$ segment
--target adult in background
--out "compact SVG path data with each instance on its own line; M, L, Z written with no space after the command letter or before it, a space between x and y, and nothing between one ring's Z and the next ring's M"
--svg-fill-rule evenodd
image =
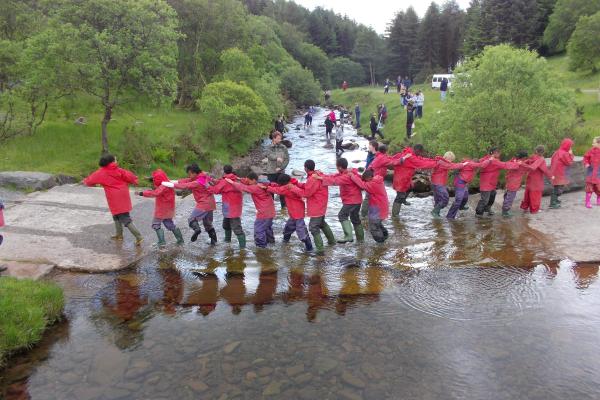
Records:
M416 95L415 97L416 107L416 117L420 119L423 117L423 108L425 99L424 98L424 94L419 90Z
M348 89L349 85L347 81L343 81L342 86L342 90L345 91Z
M409 78L408 76L405 76L403 83L407 91L409 90L412 84L412 82Z
M277 131L272 134L272 144L267 150L267 165L265 171L270 182L277 182L280 175L284 174L289 161L289 154L286 146L281 143L283 138L281 132ZM280 195L280 204L282 209L286 208L285 197Z
M285 131L285 125L283 119L283 115L280 115L275 122L275 130L279 132L283 135Z
M440 92L441 100L444 101L446 100L446 97L448 89L448 80L447 78L443 78L441 83L440 86Z
M333 128L335 125L335 120L333 120L329 117L331 116L327 116L324 123L325 124L326 132L326 139L328 143L330 142L333 129Z
M377 118L375 114L371 114L370 125L371 135L370 140L374 140L376 135L378 135L383 139L384 137L382 132L381 132Z
M355 113L356 124L355 125L356 129L358 129L362 126L360 126L360 121L361 109L358 103L356 103L354 111Z
M406 127L406 133L407 139L411 139L412 135L412 130L414 122L414 100L412 99L408 101L407 108L406 107L407 112Z

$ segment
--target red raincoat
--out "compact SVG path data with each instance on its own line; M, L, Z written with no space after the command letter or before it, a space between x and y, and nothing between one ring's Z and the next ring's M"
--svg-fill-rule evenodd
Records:
M257 185L247 185L236 182L234 182L233 185L236 189L243 192L250 193L256 208L256 219L271 219L275 217L275 210L273 198L271 194L267 190L263 189Z
M506 175L505 189L508 191L518 191L522 184L522 179L525 174L530 170L525 167L518 164L519 159L514 158L506 164L516 164L517 168L509 170Z
M362 191L360 187L358 187L347 173L336 173L338 174L324 175L323 184L329 186L339 186L340 195L343 205L357 205L362 203ZM357 170L353 168L352 173L359 176Z
M239 178L234 174L225 174L222 179L219 179L215 185L207 188L208 192L212 194L222 194L222 210L224 218L240 218L242 214L243 194L226 181L225 178L235 181Z
M519 165L513 164L509 164L500 161L494 158L490 155L487 155L479 161L483 163L488 163L480 169L480 191L492 191L497 189L498 181L500 173L502 169L517 169Z
M539 155L532 155L527 161L525 165L529 170L526 182L526 189L533 191L537 191L541 192L544 188L544 176L551 178L552 174L548 168L546 164L545 158Z
M184 178L186 179L181 179L175 184L175 188L180 189L187 189L192 190L193 195L196 202L196 209L203 211L214 211L216 208L216 203L214 197L207 189L207 184L210 179L206 174L200 174L197 179Z
M583 163L586 170L586 183L591 184L600 185L600 148L596 147L592 147L589 151L586 152L583 158Z
M285 196L286 204L288 211L288 213L291 219L303 219L305 215L305 204L303 198L291 190L287 185L281 186L275 185L271 185L273 186L268 186L267 190L272 193Z
M390 166L391 160L388 155L377 152L374 159L370 164L368 169L372 169L375 176L380 176L384 178L387 174L389 164Z
M412 177L417 169L433 169L437 164L436 160L414 155L403 160L396 154L394 157L395 161L393 162L394 168L394 172L393 187L396 192L408 192L412 186Z
M87 186L101 185L104 189L109 209L113 215L123 214L132 211L132 206L129 188L129 184L137 185L138 179L132 172L118 167L117 162L112 163L99 169L84 179L84 184Z
M155 190L147 190L143 192L143 196L146 197L155 198L155 206L154 217L158 219L172 219L175 214L175 190L161 185L162 182L169 181L169 178L163 170L157 169L152 174Z
M565 185L569 184L568 172L569 166L573 163L574 157L570 152L573 142L572 140L567 138L563 140L559 148L552 156L550 170L555 179L551 180L553 185Z
M379 176L374 176L372 180L367 182L362 180L358 175L353 174L349 176L356 184L358 186L369 194L369 208L376 208L379 212L379 218L382 220L387 219L389 215L389 201L383 178Z
M488 161L481 162L474 160L465 159L462 161L468 163L460 170L459 174L455 177L454 182L454 186L460 188L464 187L470 183L474 178L478 168L482 167L486 165Z
M328 118L333 122L335 123L336 121L336 116L334 111L331 111L329 114Z
M448 170L454 170L461 169L464 165L461 163L452 163L440 156L438 156L434 159L437 161L437 165L434 168L431 177L431 184L437 185L447 186Z
M302 184L298 184L295 188L291 189L300 196L306 198L307 216L312 217L321 217L326 215L328 202L328 187L319 179L317 179L312 175L317 174L322 176L322 173L318 171L307 171L308 177L306 183Z

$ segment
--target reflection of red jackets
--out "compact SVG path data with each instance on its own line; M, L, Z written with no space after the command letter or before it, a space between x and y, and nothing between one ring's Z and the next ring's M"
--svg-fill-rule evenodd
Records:
M465 159L462 161L468 163L460 170L459 174L455 177L454 182L454 186L459 188L463 188L472 181L477 171L477 169L487 164L490 161L480 162L475 160L471 160Z
M308 175L307 182L303 184L299 184L291 189L300 196L306 198L307 214L310 217L324 217L327 211L328 199L328 187L320 180L316 178L312 175L316 174L323 175L319 172L315 171L308 171Z
M272 197L270 193L256 185L247 185L236 182L232 185L238 190L244 192L250 193L256 208L257 213L256 215L256 219L271 219L275 217L275 211L274 202Z
M99 169L93 173L84 180L85 185L90 186L101 185L104 189L109 209L113 215L131 212L132 206L129 189L130 184L136 185L138 181L136 176L132 172L119 168L116 162L112 163Z
M383 178L379 176L375 176L372 180L367 182L362 180L359 176L354 174L350 177L358 186L369 194L369 209L377 212L380 219L383 220L388 218L389 214L389 202Z
M589 151L585 153L583 160L586 171L586 183L595 184L600 184L600 148L596 147L592 147Z
M554 178L552 182L553 185L565 185L569 184L568 172L569 166L573 163L574 157L570 152L573 142L572 140L567 138L563 140L559 148L552 156L550 170Z
M196 179L191 179L189 178L181 179L175 184L175 188L180 189L187 189L192 190L193 195L196 202L196 209L203 211L214 211L216 208L216 203L214 197L207 189L208 176L206 174L202 174Z
M375 157L368 168L373 170L375 176L380 176L385 178L387 174L388 166L390 163L390 159L388 155L379 152L375 154Z
M431 183L434 185L440 185L445 186L447 185L448 171L451 170L461 169L464 165L460 163L452 163L448 161L442 157L439 156L434 159L437 161L437 165L434 168L431 177Z
M494 158L489 155L487 155L480 160L480 162L484 162L488 161L486 165L481 168L480 173L480 191L491 191L496 190L498 182L499 175L502 169L517 169L519 165L513 164L509 164L500 161Z
M437 165L437 161L419 156L413 155L411 157L404 159L400 158L395 155L394 158L394 172L393 187L396 192L408 192L412 186L412 177L417 169L432 169Z
M218 180L214 186L209 186L207 189L209 193L222 195L222 210L224 218L240 218L242 214L243 194L226 181L225 178L235 181L239 178L234 174L225 174L222 179Z
M341 200L344 205L357 205L362 203L362 193L361 188L356 185L348 174L344 173L336 173L338 174L328 175L324 177L323 184L329 186L339 186ZM357 169L353 169L351 173L358 175Z
M293 219L303 219L305 215L305 204L303 198L294 192L286 185L282 186L272 185L273 186L268 186L267 190L272 193L285 196L286 204L290 218Z
M173 219L175 212L175 190L161 185L162 182L169 181L169 179L165 172L160 169L158 169L152 173L155 190L147 190L143 192L143 197L151 197L155 198L155 206L154 217L160 219Z
M522 179L524 175L528 172L528 169L518 164L519 159L514 158L507 163L516 164L519 168L509 170L506 175L506 183L505 187L507 191L518 191L522 184Z
M533 191L543 191L544 187L544 175L551 179L552 175L550 171L547 167L546 162L544 157L538 155L534 155L528 159L525 165L529 167L529 170L526 182L526 189Z

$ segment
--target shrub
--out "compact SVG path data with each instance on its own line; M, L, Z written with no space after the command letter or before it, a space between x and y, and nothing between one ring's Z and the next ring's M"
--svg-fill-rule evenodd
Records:
M281 88L285 95L298 106L315 104L318 102L320 94L320 89L319 85L315 80L311 71L298 66L294 66L286 69L281 76Z
M331 63L330 70L331 68L331 80L334 86L340 87L343 81L347 81L352 86L358 86L365 83L365 72L363 67L358 63L344 57L336 57Z
M124 150L120 158L120 162L124 167L136 170L149 169L153 161L153 157L152 144L146 134L142 133L134 126L130 126L125 128L122 136L120 148Z
M586 69L596 73L597 65L600 60L600 11L589 17L584 16L580 18L572 35L568 43L569 66L571 70Z

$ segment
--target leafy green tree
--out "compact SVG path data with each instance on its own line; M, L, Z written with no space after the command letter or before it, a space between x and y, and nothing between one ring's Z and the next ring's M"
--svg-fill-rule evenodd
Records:
M552 147L558 144L574 125L576 121L573 95L561 85L561 80L554 76L545 59L539 57L535 52L504 45L486 47L480 55L468 61L457 73L457 79L453 85L454 95L449 100L432 127L432 132L440 132L438 137L439 151L452 150L458 154L478 157L490 146L500 146L505 154L513 154L520 149L532 149L535 145L542 144Z
M303 68L299 66L288 67L281 75L281 88L285 96L297 105L310 105L315 104L318 102L320 94L320 88L311 71L307 69Z
M385 44L385 40L372 29L368 28L362 28L358 32L351 58L362 65L366 75L370 77L372 71L374 80L373 84L377 81L382 81L385 77L384 62L386 51Z
M361 65L345 57L337 57L332 60L331 65L332 82L337 87L341 86L343 81L347 81L349 85L354 86L362 85L365 81L365 72Z
M444 70L437 64L440 58L439 54L441 33L440 26L440 21L441 17L439 8L435 2L432 2L428 8L420 25L417 36L420 71L418 80L423 80L428 74L438 73Z
M198 101L198 105L201 111L209 115L212 122L211 129L211 137L212 145L229 149L237 154L246 150L248 146L260 139L269 126L271 120L267 108L261 98L248 86L229 81L209 83L204 89L201 97Z
M597 73L597 66L600 59L600 11L590 16L584 16L580 18L570 39L567 47L569 58L570 68L574 70L583 69L587 69Z
M316 46L308 43L301 43L299 47L299 54L295 57L303 67L307 68L313 72L315 78L321 83L321 87L326 88L331 86L330 67L329 59L323 50Z
M228 80L240 83L245 83L250 86L257 80L259 75L251 58L238 48L231 48L222 52L220 57L222 74L222 80Z
M465 30L463 46L463 53L467 56L471 57L479 53L484 48L484 31L485 29L482 24L481 13L481 0L471 0L470 4L467 10L465 21Z
M580 17L594 14L600 10L600 0L557 0L553 13L549 16L549 22L544 32L544 36L543 40L545 45L549 47L550 52L558 53L564 51Z
M448 0L442 6L440 18L440 24L439 55L439 59L438 64L442 66L446 69L455 67L462 55L462 47L464 34L465 14L460 8L455 0Z
M536 0L484 0L482 3L482 10L481 12L482 24L485 29L484 41L486 45L494 45L504 43L509 43L518 47L537 48L539 40L536 36L538 13Z
M406 75L414 76L417 69L417 53L418 49L417 45L419 22L417 14L411 6L405 11L398 12L389 27L387 33L387 44L388 50L386 63L388 67L388 74L395 77L397 75L408 76Z

